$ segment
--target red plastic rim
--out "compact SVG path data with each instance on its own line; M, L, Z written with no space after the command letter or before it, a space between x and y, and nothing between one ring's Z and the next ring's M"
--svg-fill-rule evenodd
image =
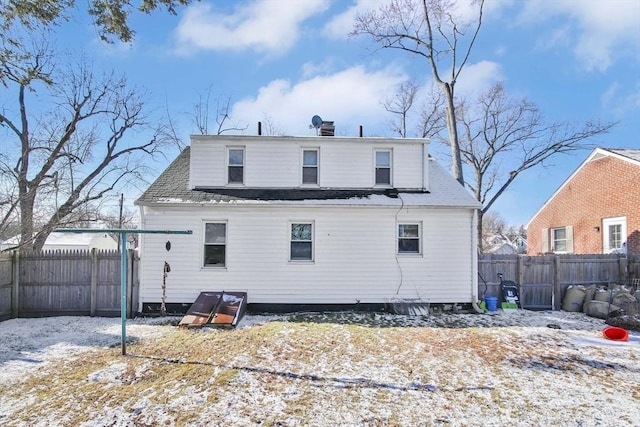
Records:
M611 340L620 341L628 341L628 331L622 328L618 327L606 327L603 331L604 337Z

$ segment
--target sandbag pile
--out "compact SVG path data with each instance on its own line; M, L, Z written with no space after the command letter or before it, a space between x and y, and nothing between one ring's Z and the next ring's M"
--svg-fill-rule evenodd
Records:
M567 288L563 301L562 310L570 312L583 312L589 316L604 319L606 319L615 313L620 314L624 312L624 308L633 305L640 303L640 290L636 291L636 295L632 294L628 288L617 284L613 284L605 288L594 285L587 286L579 285L572 285Z

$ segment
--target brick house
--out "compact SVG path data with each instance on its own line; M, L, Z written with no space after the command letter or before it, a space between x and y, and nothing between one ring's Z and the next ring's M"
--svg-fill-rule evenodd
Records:
M527 224L528 254L532 255L548 253L573 253L578 254L626 251L631 254L640 254L640 149L611 149L597 148L587 158L545 203Z

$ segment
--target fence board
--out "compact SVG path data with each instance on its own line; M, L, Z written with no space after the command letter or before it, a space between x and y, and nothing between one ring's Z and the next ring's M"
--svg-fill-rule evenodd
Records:
M5 320L10 318L12 313L12 297L13 275L13 258L11 254L1 254L0 257L0 321Z

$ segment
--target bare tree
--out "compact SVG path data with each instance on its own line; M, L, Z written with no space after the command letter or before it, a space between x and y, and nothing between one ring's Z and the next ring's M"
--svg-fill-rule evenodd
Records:
M462 186L464 181L458 135L455 99L455 85L469 57L482 24L484 0L476 0L471 3L477 8L476 19L472 21L463 19L457 11L458 6L456 0L391 0L389 4L357 16L352 35L368 35L382 49L396 49L420 56L426 60L432 76L444 95L446 104L445 115L452 160L452 173ZM462 42L468 38L466 45Z
M209 86L205 94L198 94L198 100L193 106L193 113L190 114L192 120L196 127L198 132L202 135L206 135L210 134L210 119L213 87ZM216 105L215 110L216 135L220 135L228 132L239 131L243 131L249 126L237 124L229 125L227 122L231 120L230 115L230 107L231 97L218 96L215 100Z
M82 220L87 206L104 197L129 180L137 178L145 171L144 159L159 153L164 145L175 142L165 138L169 134L163 125L152 127L149 116L144 109L144 95L140 90L129 87L125 79L113 74L97 76L85 62L67 67L55 65L46 47L14 56L15 61L0 61L5 78L5 93L2 97L5 103L12 98L16 101L11 108L5 106L0 112L0 126L7 129L8 140L2 146L6 150L0 166L0 172L5 184L12 181L16 189L13 210L19 216L20 224L21 244L28 248L40 249L52 229ZM138 135L134 140L128 136L136 131L145 132L145 137Z
M396 94L382 103L386 111L396 116L390 123L390 126L393 132L398 134L402 138L408 137L407 130L409 119L409 113L414 103L419 87L414 81L408 81L401 84Z
M502 84L498 83L485 92L481 93L472 103L464 102L458 106L458 121L461 125L460 149L463 161L473 171L473 178L465 183L483 207L479 213L478 230L479 241L482 241L483 216L522 172L539 165L543 166L553 157L564 154L569 154L592 147L587 141L594 136L606 133L616 124L587 122L583 124L576 124L565 122L546 122L537 105L527 99L515 100L509 97Z

